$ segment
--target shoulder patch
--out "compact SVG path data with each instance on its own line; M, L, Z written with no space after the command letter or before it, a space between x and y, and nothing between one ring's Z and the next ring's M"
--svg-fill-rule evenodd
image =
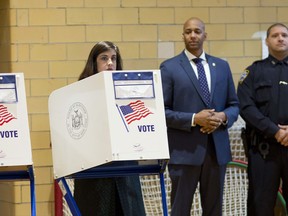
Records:
M248 75L249 74L249 70L245 70L242 74L239 81L239 84L243 84L242 83Z

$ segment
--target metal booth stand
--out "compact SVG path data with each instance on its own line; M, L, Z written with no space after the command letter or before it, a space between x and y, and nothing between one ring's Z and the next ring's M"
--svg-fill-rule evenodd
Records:
M138 70L136 71L105 71L53 91L49 97L49 109L50 127L53 159L54 177L58 183L73 215L81 215L65 179L66 178L86 178L117 177L122 176L159 174L161 187L163 208L164 215L168 215L164 178L163 174L169 157L169 152L166 127L161 78L160 70L145 71ZM120 166L114 166L118 161L132 161L136 165ZM112 166L99 166L110 163L114 164Z
M66 180L66 178L80 179L97 178L119 177L132 175L136 174L145 175L159 174L160 179L161 193L163 213L164 216L168 216L168 210L166 196L164 177L163 173L164 173L167 161L163 160L159 160L157 164L143 165L119 166L107 167L103 168L99 167L92 168L88 170L73 174L73 175L56 179L67 203L73 216L81 216L81 214L71 192Z
M11 170L16 168L10 167L11 171L6 168L0 168L0 180L29 180L30 182L30 191L31 209L31 214L32 216L36 216L36 205L35 186L35 181L34 176L33 165L25 167L28 169L25 169L21 170L21 167L15 169L17 170Z

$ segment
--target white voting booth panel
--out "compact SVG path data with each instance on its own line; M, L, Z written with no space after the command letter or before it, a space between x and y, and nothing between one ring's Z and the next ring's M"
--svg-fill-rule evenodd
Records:
M0 73L0 180L30 180L31 215L36 216L36 203L35 192L34 175L32 163L32 154L30 138L26 100L24 77L23 73Z
M54 171L55 178L59 178L65 176L113 161L132 160L146 160L169 159L169 155L162 90L160 70L152 71L105 71L97 74L54 91L49 98L49 106L50 126Z
M1 137L0 146L0 167L21 166L32 165L32 158L30 138L28 119L27 111L26 98L24 79L23 73L1 73L0 76L0 139Z

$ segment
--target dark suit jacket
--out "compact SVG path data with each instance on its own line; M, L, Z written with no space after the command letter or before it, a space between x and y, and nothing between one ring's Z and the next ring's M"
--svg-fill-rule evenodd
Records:
M203 96L197 78L184 51L181 54L165 61L160 65L164 98L166 121L167 125L170 154L170 164L201 165L204 160L208 139L208 135L200 132L200 126L191 127L191 123L192 115L204 109L213 108L217 112L223 111L227 115L228 123L226 126L221 126L216 130L212 134L215 145L216 154L219 166L231 161L231 154L228 130L237 119L239 111L238 105L238 101L230 68L227 62L221 59L206 54L206 58L210 68L211 78L211 104L209 108L205 105Z

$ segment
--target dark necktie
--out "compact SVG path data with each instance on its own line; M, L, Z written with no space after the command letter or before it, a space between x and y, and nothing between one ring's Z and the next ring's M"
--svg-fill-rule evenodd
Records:
M198 80L203 93L206 105L208 105L209 107L210 101L210 94L207 80L203 65L202 66L202 62L201 64L202 59L198 58L196 58L191 60L196 64L198 73Z

